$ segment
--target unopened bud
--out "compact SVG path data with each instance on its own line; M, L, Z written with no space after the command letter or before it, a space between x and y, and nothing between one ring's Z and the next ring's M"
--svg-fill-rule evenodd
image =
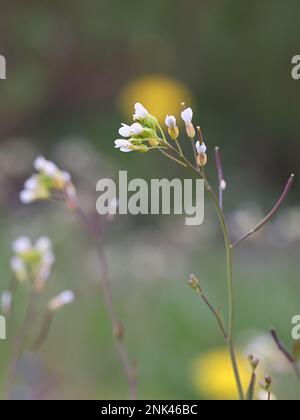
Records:
M148 141L151 147L157 147L159 145L159 141L157 139L153 138L149 139Z
M7 315L11 313L12 303L12 294L8 291L4 291L1 295L1 310L4 315Z
M253 355L250 355L248 359L253 370L253 371L257 371L256 370L260 362L259 359L255 359Z
M177 126L176 119L174 116L170 116L168 115L165 120L165 123L168 128L168 130L170 137L174 140L176 140L179 136L179 130Z
M70 304L74 301L75 297L74 293L72 291L66 290L57 296L51 299L48 303L48 309L51 311L55 311L66 305Z
M200 289L200 285L199 281L195 276L194 274L191 274L189 278L188 282L190 286L193 290L198 290Z
M186 131L189 138L193 139L195 137L196 133L194 126L192 123L186 125Z
M272 384L272 378L270 376L266 376L265 379L266 385L270 387Z
M200 167L204 167L207 163L207 154L205 153L200 153L197 157L197 163Z

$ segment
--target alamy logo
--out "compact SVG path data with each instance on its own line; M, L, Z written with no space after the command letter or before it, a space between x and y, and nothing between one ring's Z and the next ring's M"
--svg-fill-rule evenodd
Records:
M295 80L299 80L300 78L300 55L295 55L292 59L292 63L293 67L292 70L292 78Z
M299 340L300 338L300 315L295 315L292 319L292 325L294 326L292 330L292 338L295 340Z
M0 78L1 80L5 80L6 78L6 60L4 56L2 55L0 55Z
M153 179L149 182L143 179L133 179L128 182L127 171L119 171L118 194L115 181L111 179L103 179L98 182L96 190L102 193L97 200L96 206L98 214L103 215L111 214L152 215L168 215L172 214L181 215L186 215L185 224L189 226L194 226L202 224L204 220L204 181L200 179L193 180L188 178L183 180L177 179L170 180L166 179ZM118 203L118 206L112 206L111 203Z
M0 315L0 340L6 340L6 320L4 316Z

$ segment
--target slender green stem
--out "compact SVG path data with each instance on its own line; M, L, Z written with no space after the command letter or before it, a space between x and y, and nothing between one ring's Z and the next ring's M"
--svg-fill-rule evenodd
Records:
M214 204L219 220L222 229L226 253L227 276L228 290L228 309L229 313L228 320L228 335L227 339L228 347L236 383L239 397L243 401L245 398L244 393L239 371L234 342L235 311L234 298L233 268L233 252L229 232L224 215L223 211L220 207L218 199L215 193L206 178L203 172L192 164L190 162L185 156L181 156L179 152L175 149L180 160L184 162L188 167L204 180L206 189Z
M227 275L228 288L229 308L229 316L228 337L227 341L233 369L238 391L239 397L242 400L244 400L244 394L239 372L236 354L235 352L234 339L235 314L234 295L233 270L233 259L232 248L228 229L223 212L219 206L218 199L214 192L207 181L206 179L206 187L207 191L212 199L216 209L219 219L223 234L226 251Z
M175 142L180 156L183 157L184 155L181 147L177 139L176 138Z
M173 156L161 149L158 150L165 156L174 161L182 166L187 167L187 165L183 162L179 160Z

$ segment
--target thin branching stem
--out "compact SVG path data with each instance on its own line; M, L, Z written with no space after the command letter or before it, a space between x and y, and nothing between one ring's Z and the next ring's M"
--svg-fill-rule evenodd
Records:
M37 305L38 301L38 294L32 288L31 292L29 302L23 322L21 327L13 342L12 352L11 363L9 367L8 378L6 388L6 394L8 399L10 398L15 379L17 372L19 362L21 357L24 344L29 331L31 327L36 314Z
M232 243L232 247L234 247L240 243L244 240L248 238L261 229L265 224L269 222L283 203L285 200L293 184L294 180L294 174L292 174L289 178L287 183L280 197L273 208L261 222L257 224L258 225L245 234L239 239Z
M211 312L216 319L218 324L225 339L227 342L228 336L224 323L221 315L219 310L214 308L207 297L203 291L199 286L197 289L197 292L204 302L208 307Z
M221 156L219 147L216 147L215 150L215 160L217 169L219 188L219 205L222 210L223 208L223 193L226 187L226 183L224 178L223 171Z
M108 271L108 265L106 255L103 244L103 235L97 227L93 226L92 222L86 215L77 202L75 206L70 205L75 211L79 219L95 242L100 263L101 275L101 279L100 283L104 300L105 303L115 339L117 353L121 363L129 386L131 400L137 400L137 368L131 364L127 350L124 341L124 329L123 325L118 318L114 307Z
M276 345L279 350L285 357L291 365L292 365L296 375L297 378L300 382L300 370L296 359L280 340L278 335L275 329L271 329L270 332L273 339Z
M254 399L255 389L257 377L255 371L253 371L251 377L251 379L247 394L247 398L249 401L253 401Z
M219 201L214 191L207 180L203 171L198 169L184 156L179 156L179 158L194 172L204 180L206 190L211 198L215 207L218 216L222 231L226 250L227 279L228 289L228 308L229 312L228 319L228 329L227 342L237 388L240 400L244 400L245 397L241 380L239 370L235 349L234 338L235 314L234 295L233 272L233 256L230 236L229 232L223 211L219 205Z

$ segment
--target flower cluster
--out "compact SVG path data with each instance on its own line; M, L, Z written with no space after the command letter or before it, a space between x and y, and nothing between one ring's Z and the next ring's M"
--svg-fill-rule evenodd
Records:
M34 245L28 237L21 237L12 244L12 250L14 255L11 259L10 265L16 279L20 282L24 282L32 279L35 291L39 292L43 291L45 284L51 273L55 260L52 244L49 238L45 237L39 238Z
M65 195L68 197L75 197L75 190L71 180L71 175L67 172L61 171L54 163L39 155L34 162L34 167L37 173L33 175L25 182L24 187L20 194L20 199L22 203L27 204L39 200L44 200L50 198L56 193L60 193Z
M122 126L119 130L119 134L125 138L115 140L115 148L119 149L123 152L132 152L130 151L146 152L152 148L157 148L162 143L162 139L159 138L156 132L156 129L158 125L157 119L149 113L145 107L138 102L135 106L135 111L133 118L134 123L132 125L122 124Z
M134 151L141 152L146 152L152 149L162 149L171 150L172 146L168 142L164 133L158 122L157 118L149 113L147 109L140 103L136 103L133 118L133 125L122 124L122 126L119 130L119 134L124 138L115 140L115 148L120 149L121 152L130 152ZM193 142L196 137L196 130L192 122L193 116L193 110L190 108L186 108L181 112L181 117L185 125L187 135ZM203 166L207 163L206 146L201 135L201 131L199 128L199 138L195 145L195 149L197 153L197 163L199 166ZM166 115L165 122L170 138L177 142L180 134L180 131L177 125L176 117L172 115Z

